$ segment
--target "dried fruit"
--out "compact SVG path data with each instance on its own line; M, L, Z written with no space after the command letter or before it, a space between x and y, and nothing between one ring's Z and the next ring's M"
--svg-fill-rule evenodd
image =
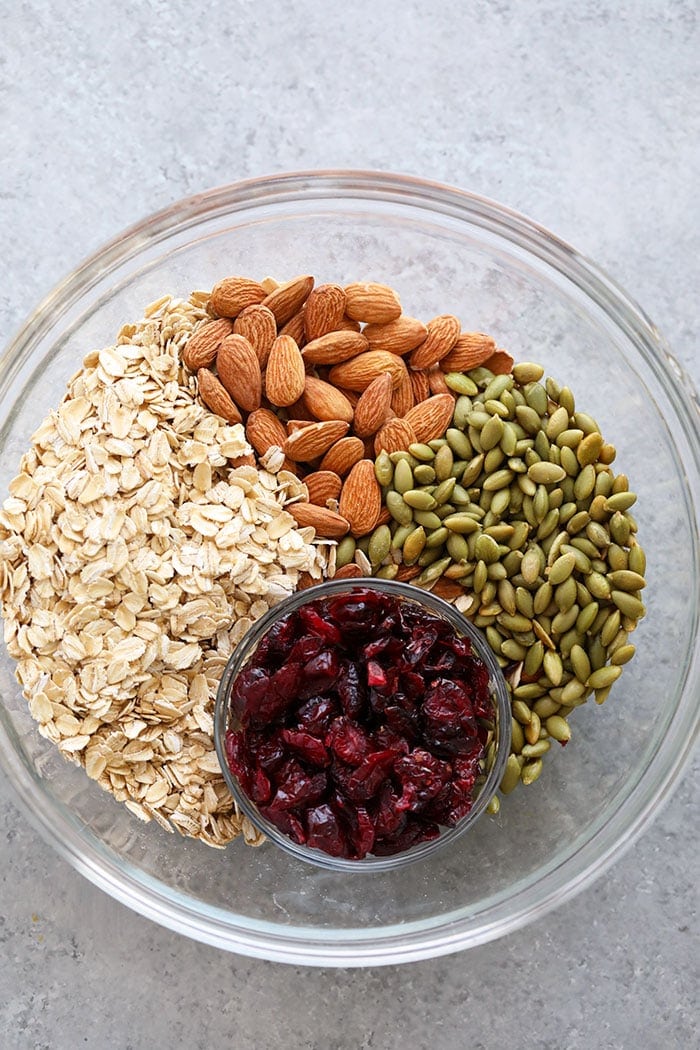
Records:
M382 507L381 491L375 475L374 462L369 459L363 459L353 466L343 485L340 498L339 512L350 524L350 532L357 537L369 534L376 526Z
M344 517L328 509L309 502L297 502L292 504L287 508L299 526L304 527L314 527L317 535L330 539L339 539L349 532L349 523Z
M399 318L401 314L401 305L395 291L386 285L374 283L356 283L346 286L345 291L347 304L345 313L352 319L370 324L385 324Z
M389 372L392 377L392 386L396 388L406 375L406 367L402 359L394 354L383 350L369 350L331 368L329 375L330 382L340 387L359 392L363 392L375 378L385 372Z
M341 286L334 284L324 284L315 287L310 293L305 306L304 319L306 338L310 342L330 332L336 331L342 322L345 313L346 297L345 291Z
M182 361L191 372L197 372L199 368L211 366L215 360L221 342L231 331L231 323L228 319L222 318L200 326L188 340L182 352Z
M297 344L290 336L282 335L276 338L271 349L265 374L265 393L268 400L275 406L284 407L291 405L301 397L304 390L306 375L303 358Z
M349 423L353 421L354 412L353 407L347 397L335 386L308 374L307 374L302 399L303 403L312 417L318 420L343 420Z
M236 318L246 307L260 302L265 299L266 293L262 285L248 278L238 276L226 277L216 284L212 290L209 299L209 304L214 313L221 317Z
M239 334L229 334L221 343L216 360L217 372L219 379L237 405L249 413L260 407L262 385L260 363L257 354L247 339Z
M263 299L263 303L275 316L278 328L284 325L300 310L312 289L314 284L314 277L307 275L302 275L280 285L276 289Z
M259 360L260 368L264 369L267 363L272 345L277 335L277 328L275 318L271 311L261 304L253 304L242 311L235 320L233 326L234 333L244 336L252 346Z
M395 320L385 324L368 324L363 332L368 341L370 350L383 351L398 355L403 355L413 350L424 341L428 333L426 326L418 319L403 315Z
M415 433L417 441L426 443L443 435L450 424L454 408L454 400L450 394L439 394L429 398L417 405L406 414L405 421L409 423Z
M230 423L238 423L242 421L241 413L222 384L208 368L200 368L197 374L198 392L202 401L211 411L220 416Z
M291 434L287 439L284 446L285 454L291 459L298 462L308 462L322 456L332 445L346 434L350 424L344 421L325 421L307 425Z
M356 435L362 438L367 437L375 433L387 419L391 411L392 391L392 376L388 373L383 373L373 380L360 397L354 412L354 419L353 428Z

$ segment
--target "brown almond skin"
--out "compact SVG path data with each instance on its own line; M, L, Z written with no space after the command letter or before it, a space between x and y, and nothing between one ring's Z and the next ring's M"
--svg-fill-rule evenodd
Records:
M428 331L424 323L415 318L404 315L386 324L369 324L364 328L363 333L367 339L371 350L382 350L399 355L407 354L418 346L426 339Z
M283 448L287 438L287 433L284 426L277 416L270 409L260 408L250 413L246 423L246 436L248 441L259 455L263 455L274 445Z
M291 405L302 397L306 376L303 357L295 341L290 336L284 335L276 338L272 346L268 360L265 376L265 391L267 399L275 406L284 407Z
M428 374L426 371L416 371L410 370L409 377L413 391L414 403L417 404L429 397L431 392ZM397 412L397 416L403 414Z
M314 278L310 275L301 275L281 285L263 299L263 304L271 310L275 317L279 328L285 324L300 310L312 289L314 284Z
M309 413L316 419L320 421L338 419L351 423L354 415L353 406L344 394L333 385L313 376L307 375L302 400Z
M362 578L364 574L359 566L353 562L350 562L336 571L333 577L335 579L351 579Z
M363 459L354 466L343 484L339 505L339 514L349 522L352 536L361 537L373 531L382 509L381 489L375 475L373 460Z
M388 373L383 373L373 380L360 397L354 412L353 430L358 437L365 438L376 433L386 420L391 410L392 394L392 376Z
M428 378L431 395L448 395L454 398L454 394L448 389L445 379L445 373L441 370L439 366L435 366L428 370Z
M337 386L360 392L364 391L376 377L384 372L389 372L392 377L392 387L397 387L406 374L406 367L401 357L389 352L380 350L370 350L331 368L329 375L329 381Z
M391 408L396 416L403 417L415 404L414 392L410 374L408 374L402 380L393 392L391 400Z
M232 424L241 423L242 419L240 412L226 390L217 378L209 369L202 368L197 371L198 391L202 402L214 413Z
M362 439L352 436L342 438L334 443L326 453L321 461L319 469L325 471L331 471L343 477L350 471L352 467L364 457L364 445Z
M342 486L342 480L336 473L329 471L323 471L319 470L305 475L304 480L308 490L308 502L325 507L328 499L338 500Z
M344 289L336 284L324 284L315 287L310 293L305 306L304 324L307 341L312 341L317 338L337 329L341 323L345 314L346 296Z
M306 308L303 307L289 319L279 331L279 335L287 335L294 339L300 349L306 343L305 328L305 318Z
M217 372L219 379L235 402L246 412L251 412L260 407L262 388L262 383L259 359L252 346L246 338L239 334L229 334L222 342L217 355Z
M296 462L309 462L323 455L334 443L345 435L350 427L346 421L324 421L310 424L296 431L287 438L284 447L285 454L292 460Z
M488 369L495 375L510 374L514 364L514 358L504 350L499 349L484 362L484 367Z
M212 290L209 301L210 308L220 317L236 318L246 307L260 302L267 296L265 290L261 284L248 278L240 276L231 276L223 279L216 284Z
M388 286L376 283L355 283L346 286L345 291L347 303L346 312L347 316L357 321L375 324L384 324L395 320L401 316L401 304L395 291Z
M374 441L374 452L377 456L383 449L388 453L408 450L409 445L417 441L417 437L413 428L407 420L397 418L390 420L384 424L377 434Z
M460 333L461 326L458 317L447 314L435 317L427 324L427 335L425 339L411 354L409 361L410 367L417 370L429 368L436 364L452 350L456 343Z
M199 327L189 339L182 352L182 361L190 371L195 372L204 367L210 367L215 360L221 342L231 331L231 320L224 318L209 322Z
M340 539L349 532L349 522L340 515L327 509L308 502L289 503L286 508L300 527L313 526L318 536L330 539Z
M343 329L336 331L329 332L308 342L304 348L303 355L306 363L312 365L333 365L353 358L367 350L368 346L367 339L359 331Z
M440 394L430 398L416 406L406 414L405 421L413 428L418 442L427 442L441 437L450 425L454 409L454 400L451 394Z
M492 337L480 332L461 332L454 346L447 356L441 359L440 366L444 372L451 372L468 371L483 364L496 351L496 344Z
M269 309L261 304L253 304L242 311L235 320L233 327L233 332L241 335L248 339L258 358L261 369L266 366L270 351L277 334L275 317Z

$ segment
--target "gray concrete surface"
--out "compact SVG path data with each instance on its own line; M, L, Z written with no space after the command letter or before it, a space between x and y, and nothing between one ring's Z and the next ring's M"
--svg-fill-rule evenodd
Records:
M413 173L475 190L531 215L598 261L644 305L698 384L700 377L698 339L700 132L698 10L690 0L580 1L498 0L437 5L402 2L260 4L214 0L203 8L177 0L113 4L4 0L0 36L0 340L4 343L39 298L74 264L126 225L182 196L242 177L298 168L369 167ZM0 1045L9 1050L169 1047L303 1048L309 1050L410 1047L450 1050L517 1046L521 1050L668 1050L698 1046L697 764L655 824L615 867L579 897L525 930L471 952L403 967L357 971L298 969L221 954L146 922L95 889L52 853L18 814L6 785L0 784Z

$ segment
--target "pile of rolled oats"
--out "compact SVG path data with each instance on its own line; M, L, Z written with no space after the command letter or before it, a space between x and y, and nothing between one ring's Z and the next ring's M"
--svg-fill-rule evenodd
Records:
M213 707L218 681L234 647L254 620L297 588L302 572L317 581L333 571L335 546L298 525L284 506L306 492L296 477L282 468L282 457L268 456L258 470L241 424L230 425L197 402L195 377L181 369L180 352L196 325L206 317L206 294L197 292L186 302L165 297L150 307L142 324L124 326L115 346L91 353L70 383L63 403L38 427L0 513L0 586L5 642L40 732L138 816L220 848L240 833L254 845L259 835L236 811L222 777L213 744Z

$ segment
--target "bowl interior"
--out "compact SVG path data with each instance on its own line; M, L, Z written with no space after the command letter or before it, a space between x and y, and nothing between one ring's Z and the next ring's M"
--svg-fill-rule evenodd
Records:
M252 850L238 840L221 853L138 821L60 756L36 731L14 679L12 661L3 653L0 668L3 762L35 820L82 871L133 907L194 936L237 950L305 962L397 961L476 943L510 928L580 885L641 825L666 791L688 748L695 715L691 682L697 683L698 521L697 426L664 364L654 332L571 254L535 228L475 198L412 183L305 178L224 191L187 202L114 245L80 277L46 301L3 360L0 376L0 483L4 491L34 430L88 350L110 344L122 323L139 318L146 304L168 291L183 297L231 272L285 278L307 271L322 281L380 280L398 289L406 312L423 318L454 311L467 329L488 331L518 360L535 360L574 391L578 407L595 416L638 497L639 538L648 555L647 616L633 638L639 650L602 709L590 702L572 715L573 740L547 758L541 780L504 799L498 819L485 819L429 859L357 880L352 874L322 870L295 860L270 844Z

